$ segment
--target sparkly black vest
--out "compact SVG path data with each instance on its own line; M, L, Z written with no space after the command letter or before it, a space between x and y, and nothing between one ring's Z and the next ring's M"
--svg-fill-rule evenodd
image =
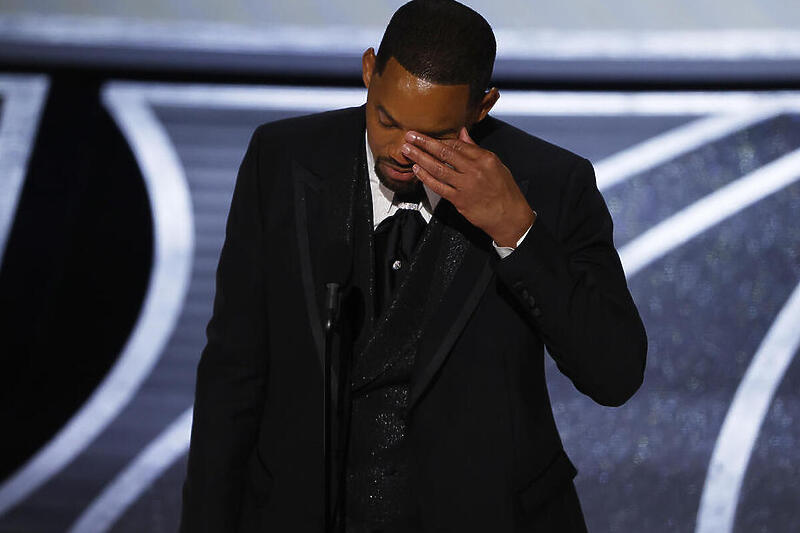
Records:
M412 458L406 437L409 420L406 413L411 377L419 341L426 325L437 308L455 272L447 266L457 264L465 249L461 241L450 242L452 233L443 231L443 223L440 218L449 205L442 200L421 236L404 278L381 316L374 316L375 288L375 266L369 184L365 180L356 209L354 284L360 285L366 300L366 312L369 322L356 341L351 369L351 407L345 469L345 533L401 533L419 531L417 504L414 497L414 475Z

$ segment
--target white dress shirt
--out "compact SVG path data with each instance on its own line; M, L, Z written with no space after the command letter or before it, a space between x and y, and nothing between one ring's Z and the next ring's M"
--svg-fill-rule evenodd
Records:
M390 190L381 183L375 171L375 162L365 134L367 164L372 200L374 230L385 218L393 215L399 207L394 201L394 192ZM429 222L441 196L436 193L423 183L426 198L416 206L425 221ZM492 240L493 246L500 257L505 258L514 251L515 247L500 247ZM530 226L515 244L519 246L530 230ZM413 208L406 203L403 208Z

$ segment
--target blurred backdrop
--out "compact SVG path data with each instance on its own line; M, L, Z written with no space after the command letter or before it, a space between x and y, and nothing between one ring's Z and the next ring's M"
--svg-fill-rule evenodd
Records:
M212 306L214 275L236 172L253 129L267 120L364 103L359 54L378 43L389 17L403 1L273 1L76 2L4 0L0 7L0 429L0 532L175 532L189 438L195 372ZM800 4L778 0L543 2L465 1L491 21L499 40L495 81L502 93L493 115L591 159L615 224L615 241L650 339L644 386L623 408L600 407L579 393L547 359L548 384L559 430L579 473L575 481L591 532L790 532L800 530L800 311Z

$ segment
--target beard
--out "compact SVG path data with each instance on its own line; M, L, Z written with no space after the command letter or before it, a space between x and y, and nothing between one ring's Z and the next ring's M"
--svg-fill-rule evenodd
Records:
M386 162L381 158L375 161L374 168L375 172L380 182L383 186L397 194L406 195L414 192L422 188L422 182L414 175L409 181L400 181L392 179L384 174L380 166L381 162Z

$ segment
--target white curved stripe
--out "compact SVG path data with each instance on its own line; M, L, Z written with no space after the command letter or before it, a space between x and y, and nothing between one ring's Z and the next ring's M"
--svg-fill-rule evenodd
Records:
M727 413L713 451L699 507L696 533L727 533L733 531L736 509L742 484L752 451L775 392L800 345L800 283L794 290L772 325L753 358L735 394Z
M730 115L705 117L665 132L614 154L597 163L595 167L598 189L605 190L632 176L671 160L690 151L776 114L776 110L767 108L763 109L758 108L749 112Z
M186 445L189 441L191 430L193 409L189 408L182 414L139 454L103 491L81 515L71 527L68 533L101 533L109 530L125 510L133 504L144 489L148 487L167 469L186 452Z
M49 83L46 76L0 75L0 94L2 101L0 108L0 262L2 261L8 237L10 233L29 159L35 138Z
M194 244L193 223L189 193L184 174L168 136L140 95L112 85L103 89L103 101L121 129L134 153L143 174L153 214L154 238L153 266L141 312L121 354L109 373L87 401L54 438L6 481L0 489L0 515L29 495L67 465L92 442L129 402L158 359L180 313L189 281Z
M739 179L720 188L641 234L620 249L620 257L627 277L631 276L649 264L710 227L741 210L788 185L800 178L800 150L795 150Z

